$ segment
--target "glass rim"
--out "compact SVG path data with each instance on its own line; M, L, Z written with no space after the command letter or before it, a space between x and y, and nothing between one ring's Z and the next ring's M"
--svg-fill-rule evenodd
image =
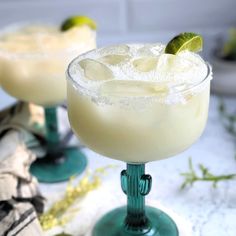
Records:
M81 85L83 84L78 82L81 80L76 81L76 79L72 76L70 71L72 67L76 62L80 61L80 57L82 60L88 54L93 52L97 50L98 48L91 50L79 55L80 56L75 57L69 64L66 71L66 79L69 81L82 91L86 91L89 94L96 94L96 90L95 92L94 89L86 87L87 86ZM179 94L183 94L194 91L194 90L199 88L200 87L206 82L211 80L212 78L212 67L208 61L204 61L204 65L206 66L207 72L200 81L188 87L169 94L170 96L174 96ZM137 98L150 98L161 97L161 94L153 95L147 96L149 95L131 96L117 96L110 94L109 95L103 94L102 96L107 97L105 96L120 98L134 99ZM155 83L163 83L159 81L158 81ZM81 74L80 71L79 74ZM104 82L105 83L109 81ZM98 95L101 96L101 94ZM153 82L155 81L150 81Z
M57 50L54 52L39 51L21 52L14 52L1 48L0 49L0 56L4 56L10 58L24 58L26 59L52 57L62 57L67 54L75 53L79 50L74 48L68 49L69 48ZM40 21L31 21L33 22L25 21L8 24L0 30L0 37L7 33L13 32L18 29L22 28L26 26L35 25L50 26L55 27L59 30L59 26L55 24L57 23L47 22L42 20ZM91 30L94 35L93 40L96 36L96 31L92 30Z

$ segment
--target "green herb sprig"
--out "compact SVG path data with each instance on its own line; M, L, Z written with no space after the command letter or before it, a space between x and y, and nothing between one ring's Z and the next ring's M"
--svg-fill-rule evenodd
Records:
M192 160L193 159L189 158L189 171L184 173L181 173L181 176L184 176L185 178L184 182L182 183L181 188L182 189L186 188L188 186L192 186L194 183L199 181L212 182L214 188L216 188L219 181L231 180L235 178L236 176L236 174L222 175L215 175L210 172L209 169L201 164L198 165L199 171L200 169L201 174L199 176L193 167Z

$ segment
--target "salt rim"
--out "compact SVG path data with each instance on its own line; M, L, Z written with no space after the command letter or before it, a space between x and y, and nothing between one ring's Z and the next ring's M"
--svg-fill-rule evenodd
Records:
M128 104L130 100L138 100L142 99L145 104L148 101L157 101L161 103L169 104L186 103L186 95L190 94L195 95L203 90L212 78L212 68L210 64L202 59L199 55L195 54L201 59L204 66L206 70L206 73L203 78L195 83L189 84L189 86L184 88L177 91L172 91L177 87L181 85L182 81L169 87L169 93L165 96L159 94L155 95L125 96L115 96L111 94L102 94L99 92L99 88L102 84L113 80L108 80L96 82L87 80L83 80L84 74L84 70L80 67L79 62L84 59L98 59L98 56L111 55L102 53L100 55L99 52L104 50L107 47L99 49L94 49L83 54L82 54L71 61L66 72L67 80L72 82L73 87L80 93L89 97L95 102L100 103L110 104L119 103L123 105ZM125 44L134 50L130 51L131 58L135 53L134 46L138 47L142 46L151 45L149 44ZM151 80L147 81L154 82L158 85L159 82L163 83L163 81ZM112 68L113 73L115 67L110 65L108 68ZM125 53L113 53L116 54L122 55ZM160 44L155 44L157 45L165 47L161 44ZM162 51L163 50L159 51L159 56ZM117 47L115 45L109 47ZM119 78L115 80L123 80ZM135 81L141 81L139 80L132 80ZM140 71L139 74L143 74ZM118 46L124 46L122 45L117 45Z
M91 34L92 36L88 41L81 43L74 48L69 48L61 49L55 52L35 51L25 53L23 52L12 52L7 50L3 48L0 48L0 56L4 57L8 59L19 59L17 58L24 59L29 59L48 58L53 57L62 58L62 60L65 56L65 54L78 54L78 53L82 48L86 53L91 47L87 45L90 45L96 38L96 31L95 31L91 29ZM35 21L37 22L25 22L15 23L11 24L0 30L0 37L7 33L10 33L25 27L34 25L54 27L58 28L58 25L47 23L49 22L42 22L44 21L39 22Z

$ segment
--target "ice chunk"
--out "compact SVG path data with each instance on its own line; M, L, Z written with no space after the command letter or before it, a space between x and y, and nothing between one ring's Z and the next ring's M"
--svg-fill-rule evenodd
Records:
M185 50L186 51L183 51L179 53L178 52L178 56L184 60L190 62L193 67L197 67L199 69L203 67L206 71L207 68L206 68L204 60L200 57L200 55L193 53L189 51Z
M148 44L146 45L141 47L137 50L137 54L141 56L154 56L154 55L151 50L152 44Z
M79 64L84 71L84 74L87 79L92 80L96 80L94 81L101 80L109 80L114 78L114 76L111 70L105 65L100 62L97 61L92 59L84 59L80 61Z
M125 80L127 81L121 80L112 80L114 81L110 81L103 83L100 89L101 94L115 96L122 96L129 97L136 96L134 97L141 96L163 96L167 95L168 91L168 89L167 85L168 84L143 81L137 81Z
M99 61L112 65L116 65L129 59L131 57L128 55L122 55L110 54L112 55L107 55L100 58L99 57Z
M137 53L141 56L156 56L161 54L161 53L164 49L164 45L162 44L157 43L155 44L147 44L138 49Z
M175 55L167 54L163 54L159 57L157 65L157 71L158 79L161 80L167 80L174 81L174 80L179 83L183 83L181 82L187 83L194 84L198 82L207 75L207 68L203 62L199 59L197 55L191 53L188 55L180 53L181 54Z
M115 55L119 54L117 55L124 54L128 54L130 49L129 50L129 46L124 44L125 45L119 45L109 46L105 48L101 48L99 51L100 55L106 55L117 54Z
M167 54L163 54L159 57L157 65L157 71L160 72L170 72L168 73L177 72L183 72L190 69L192 63L189 61L183 58L178 56L178 55Z
M154 55L159 55L163 53L164 53L165 45L161 44L155 44L151 49L151 50Z
M133 60L133 65L138 71L143 72L148 72L153 70L156 69L158 59L156 58L158 57L144 57L137 59Z

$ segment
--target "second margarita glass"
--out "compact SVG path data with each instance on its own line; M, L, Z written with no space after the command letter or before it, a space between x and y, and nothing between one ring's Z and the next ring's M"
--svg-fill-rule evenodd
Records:
M75 147L62 146L58 129L58 123L56 106L62 103L66 98L66 89L65 70L70 60L77 55L95 48L96 44L95 32L85 25L79 27L75 27L62 33L58 27L42 24L18 24L13 25L2 31L0 42L0 55L1 71L0 78L3 89L13 96L23 101L33 103L44 107L45 117L46 139L45 138L46 154L45 158L39 158L31 165L31 171L41 182L54 182L63 181L74 175L82 172L87 164L86 157Z

